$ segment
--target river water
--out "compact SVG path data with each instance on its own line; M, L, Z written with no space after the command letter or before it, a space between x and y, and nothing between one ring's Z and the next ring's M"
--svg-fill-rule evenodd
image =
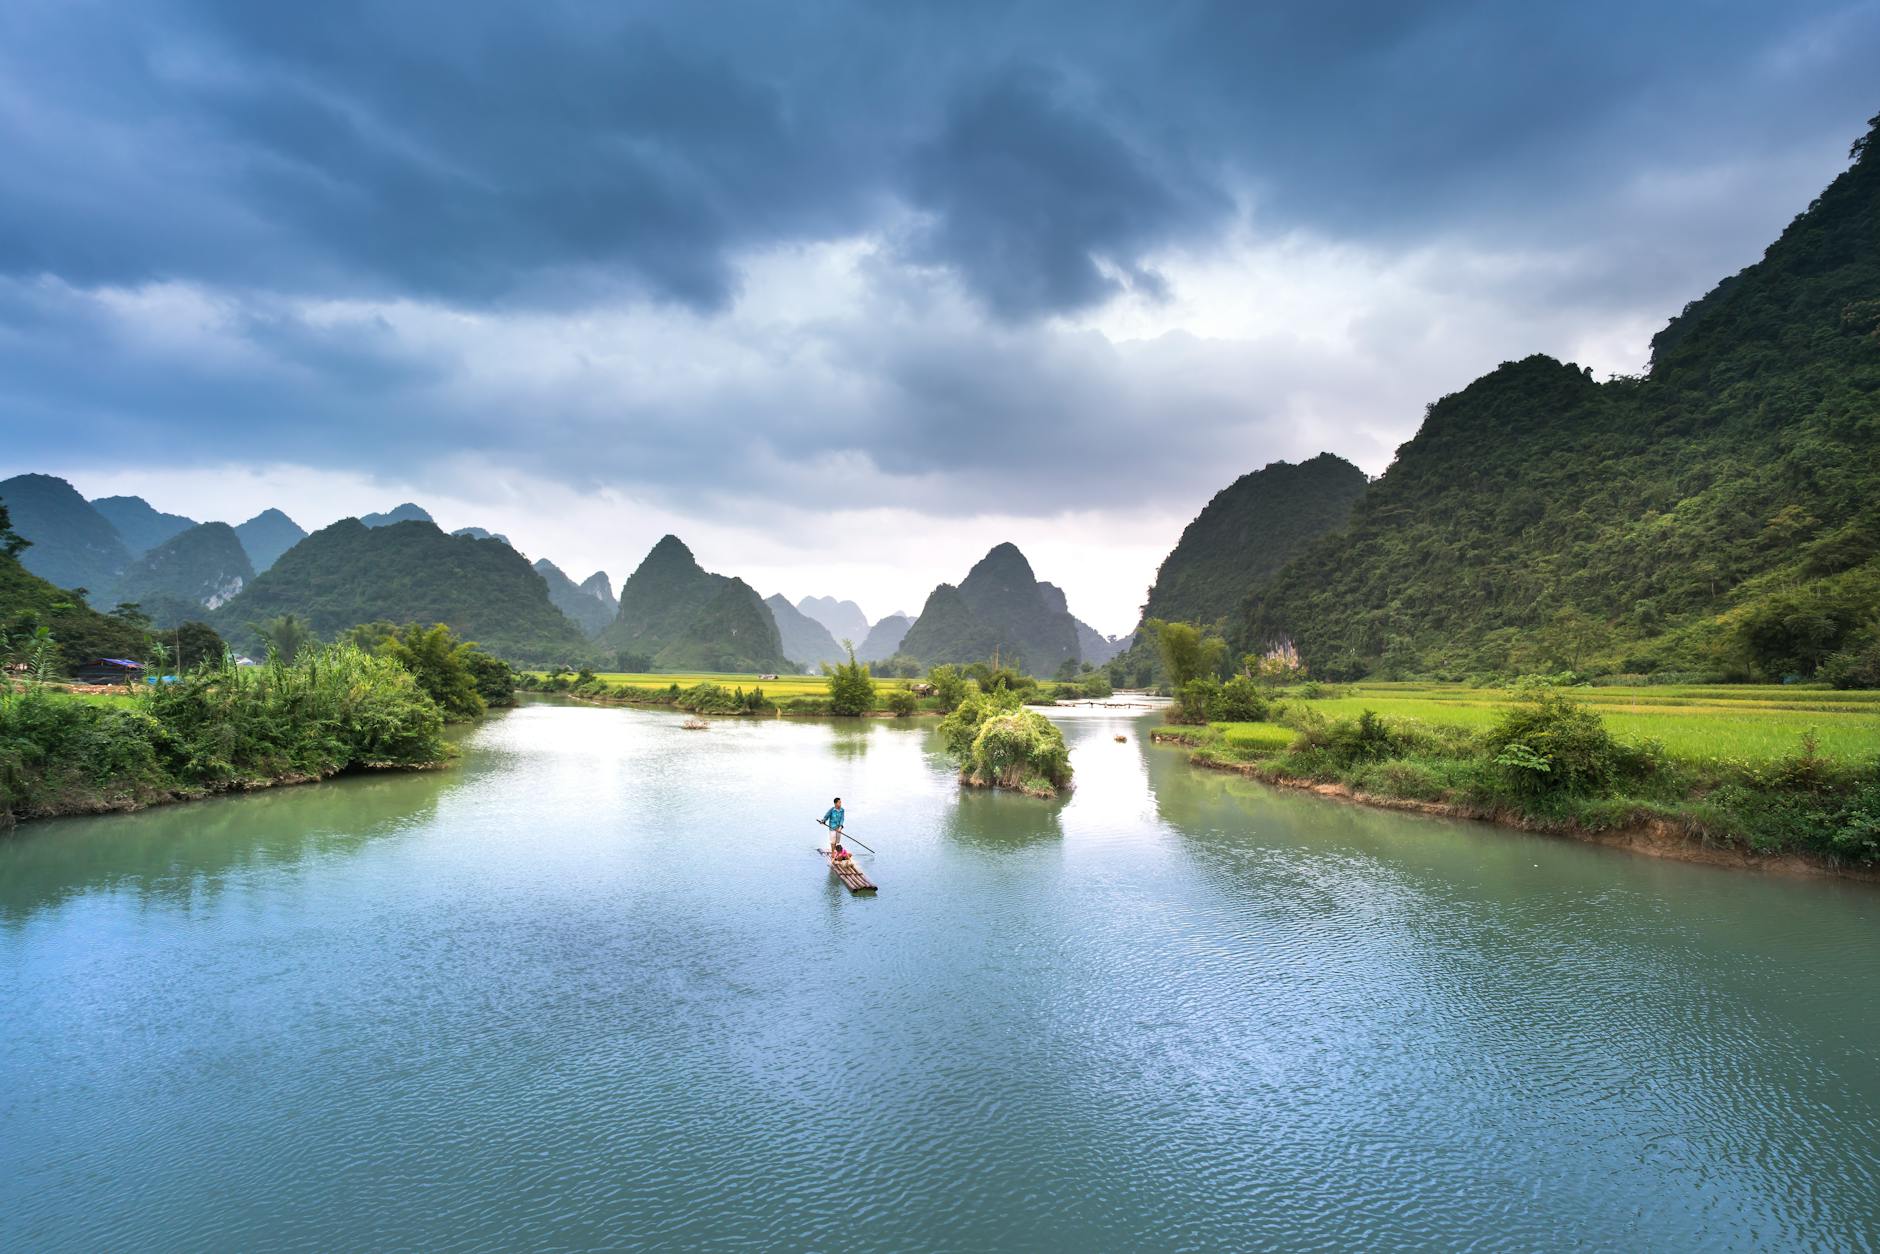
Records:
M716 1250L1873 1249L1880 1236L1880 895L1870 887L1691 867L1474 825L1362 810L1195 769L1141 735L1154 721L1101 712L1065 715L1079 787L1062 803L958 790L930 725L725 721L693 733L663 713L537 703L469 733L461 766L441 773L356 778L135 814L29 825L0 843L0 1250L703 1248ZM815 855L817 815L841 793L881 894L851 899Z

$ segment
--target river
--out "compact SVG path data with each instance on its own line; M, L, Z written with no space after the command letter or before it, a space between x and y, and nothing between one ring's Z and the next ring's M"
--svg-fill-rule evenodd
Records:
M1078 788L1061 803L959 790L926 724L720 721L697 733L665 713L534 702L474 729L452 771L360 777L126 815L30 824L0 842L0 1250L707 1248L717 1250L1874 1249L1880 1227L1880 895L1869 885L1763 876L1656 860L1473 824L1365 810L1198 770L1143 736L1154 717L1066 713ZM880 896L850 898L814 853L817 816L840 793Z

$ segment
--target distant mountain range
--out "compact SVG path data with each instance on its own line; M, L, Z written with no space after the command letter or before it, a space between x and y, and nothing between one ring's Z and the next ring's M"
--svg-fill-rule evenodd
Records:
M551 603L579 625L589 638L595 638L612 623L618 613L618 604L607 575L599 570L578 585L548 559L538 559L532 567L546 582Z
M95 499L89 502L111 525L133 557L140 556L181 532L195 525L195 520L179 515L159 512L138 496L117 496Z
M874 624L857 647L858 660L870 662L884 661L901 650L902 643L914 620L902 611L896 611Z
M824 627L837 642L847 639L859 646L870 630L869 620L859 606L853 600L841 600L828 596L805 596L798 601L795 608Z
M63 587L85 588L96 606L134 601L160 628L197 618L217 624L241 649L256 649L248 625L284 613L298 614L323 637L374 620L444 622L513 660L579 663L635 658L664 670L758 671L814 670L845 659L841 639L854 641L859 658L879 663L901 651L916 622L899 611L871 626L857 603L834 597L762 598L743 580L705 572L676 536L657 543L616 598L604 571L576 584L547 558L528 566L505 537L474 526L444 535L427 512L412 502L307 534L283 512L270 508L236 527L160 512L136 496L87 501L63 479L23 474L0 484L0 499L14 506L17 532L35 543L24 553L27 566ZM1006 658L1044 656L1049 670L1069 657L1101 662L1115 646L1068 614L1060 589L1036 582L1016 547L995 548L958 589L943 586L922 635L938 656L974 660L1000 649ZM964 591L958 630L949 629L940 606ZM522 583L515 561L534 581Z
M387 526L402 522L415 521L434 523L433 517L426 510L413 503L407 502L396 506L392 510L382 513L369 513L359 516L359 521L368 528L375 528ZM486 534L477 538L488 538Z
M780 642L784 656L807 671L814 672L825 663L832 665L846 661L846 654L837 640L822 622L799 609L778 593L764 600L779 631Z
M285 552L306 537L308 533L292 519L278 509L270 508L237 526L235 530L256 572L265 572Z

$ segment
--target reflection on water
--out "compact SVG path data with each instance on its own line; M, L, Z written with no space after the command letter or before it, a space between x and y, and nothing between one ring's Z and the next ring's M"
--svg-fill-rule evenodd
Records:
M1777 880L1641 859L1546 838L1340 805L1187 766L1179 750L1144 743L1147 720L1086 709L1062 713L1078 787L1056 803L958 788L930 721L717 720L701 734L660 713L539 702L487 724L451 772L355 779L99 819L30 825L0 844L0 1249L702 1247L891 1249L1386 1248L1872 1248L1880 1134L1880 921L1867 886ZM819 814L841 794L880 897L850 898L817 854Z

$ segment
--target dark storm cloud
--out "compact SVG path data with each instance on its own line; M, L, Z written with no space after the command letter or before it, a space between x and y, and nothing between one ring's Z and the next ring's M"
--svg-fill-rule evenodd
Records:
M1386 423L1508 356L1557 346L1482 332L1432 374L1396 343L1450 332L1415 301L1373 310L1368 291L1349 293L1349 325L1312 344L1117 346L1059 323L1121 292L1180 298L1158 267L1294 232L1389 259L1431 249L1477 249L1483 265L1432 284L1446 298L1497 301L1519 335L1668 312L1747 260L1809 196L1879 101L1880 3L1714 1L1701 5L1424 3L862 4L336 3L170 0L119 6L24 1L0 7L0 403L18 470L94 437L149 458L257 457L401 473L461 450L576 483L767 483L791 492L843 455L927 485L933 508L973 509L1019 486L1027 508L1058 508L1122 474L1136 493L1191 493L1319 434L1306 423L1348 423L1323 444L1353 454ZM867 291L840 313L817 307L819 291L769 292L759 331L736 317L754 256L861 237L873 241ZM579 339L579 357L503 392L465 388L476 367L546 349L528 334ZM583 328L650 304L678 333ZM1342 335L1357 347L1343 360L1322 345ZM1502 264L1545 252L1560 265ZM430 322L373 307L422 307Z
M1726 141L1751 153L1822 125L1865 116L1880 23L1872 3L1524 6L1364 3L994 6L470 4L269 4L176 0L132 7L21 4L0 20L11 97L0 118L10 157L0 221L0 268L91 283L187 277L251 286L485 302L580 303L622 288L709 309L730 297L737 249L869 230L895 202L929 215L909 246L917 258L949 267L1006 317L1082 307L1127 283L1155 291L1147 255L1218 226L1228 186L1253 187L1270 217L1358 234L1401 231L1445 214L1488 219L1552 208L1636 167ZM1848 76L1813 73L1749 100L1738 90L1791 40L1830 40Z
M1021 316L1094 304L1126 286L1161 294L1161 276L1134 261L1154 247L1222 220L1227 199L1179 166L1166 172L1069 98L1058 76L1036 68L1013 68L965 92L949 113L939 136L915 149L908 192L936 219L923 244L926 255L951 266L1002 315Z

